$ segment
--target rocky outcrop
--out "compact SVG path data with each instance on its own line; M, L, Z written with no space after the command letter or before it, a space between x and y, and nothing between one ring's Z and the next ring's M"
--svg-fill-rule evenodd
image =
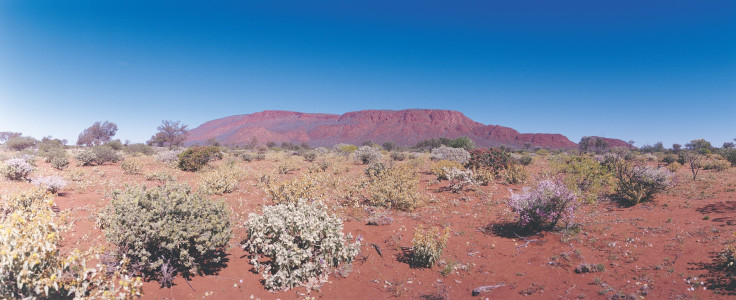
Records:
M526 146L556 149L575 149L578 145L560 134L528 133L520 133L514 129L497 125L486 125L473 121L460 112L448 110L409 109L400 111L384 110L369 110L350 112L341 115L282 111L265 111L251 114L231 116L207 122L190 131L186 144L203 144L212 138L225 145L243 145L248 143L255 137L260 144L270 141L278 142L306 143L312 146L331 146L338 143L359 144L368 140L380 144L391 140L401 146L411 146L422 140L441 137L454 138L466 136L473 140L478 146L484 147L504 145L517 148ZM614 139L606 139L611 146L628 143Z

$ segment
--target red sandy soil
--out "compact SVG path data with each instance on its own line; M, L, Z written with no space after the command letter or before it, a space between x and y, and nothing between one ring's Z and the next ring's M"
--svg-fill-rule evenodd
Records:
M257 175L273 170L278 163L267 161L238 162L249 174L234 193L212 198L225 200L232 210L233 236L224 267L211 274L192 277L187 283L180 275L171 288L162 288L155 280L144 284L144 299L290 299L310 297L329 299L384 299L388 298L459 299L505 299L529 296L542 299L609 298L615 295L647 296L653 299L705 299L733 297L736 292L721 275L710 267L716 254L736 237L736 169L732 168L724 172L702 171L694 183L687 168L679 169L677 186L648 203L626 208L610 200L583 206L576 220L581 230L549 232L522 237L515 236L512 224L516 219L505 204L511 190L519 191L522 185L507 185L499 182L456 193L440 190L447 182L437 182L432 174L422 173L420 189L426 200L425 204L413 212L387 211L395 222L382 226L365 225L372 208L367 206L342 208L337 211L345 222L344 231L363 238L362 250L345 279L334 275L317 291L309 292L300 287L285 292L271 293L260 284L261 275L252 273L247 253L238 246L245 236L243 222L251 212L260 213L260 208L272 202L256 184ZM109 192L129 184L156 185L141 175L124 175L119 163L93 167L74 167L60 172L38 160L39 170L33 174L58 174L67 176L72 172L82 171L84 180L71 182L55 200L60 210L71 214L72 227L64 236L64 250L84 249L106 244L103 232L95 227L96 212L107 205ZM414 228L421 223L425 228L449 226L452 232L441 261L456 267L412 268L402 260L402 247L410 247ZM177 171L158 162L152 157L144 157L144 173L159 169L178 174L178 180L196 186L200 174ZM577 274L574 268L582 263L601 264L606 268L601 272ZM548 163L538 156L529 168L532 178L548 169ZM3 180L0 184L0 193L5 194L31 185ZM345 163L350 172L333 176L360 177L365 166ZM473 289L482 285L505 285L476 296L471 295ZM307 162L303 162L298 173L306 172ZM371 243L381 248L382 256L375 249ZM427 170L427 163L420 169Z

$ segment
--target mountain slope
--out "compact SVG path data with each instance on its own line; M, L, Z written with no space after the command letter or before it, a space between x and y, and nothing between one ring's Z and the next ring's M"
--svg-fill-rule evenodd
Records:
M212 138L225 145L245 145L255 137L260 144L269 141L280 142L306 143L312 146L330 146L339 143L359 144L368 140L379 144L392 141L401 146L411 146L422 140L441 137L454 138L465 136L469 137L480 147L505 145L518 148L526 146L559 149L575 149L578 145L560 134L520 133L514 129L497 125L485 125L474 121L457 111L421 109L409 109L400 111L384 110L369 110L350 112L341 115L282 111L265 111L251 114L237 115L209 121L190 131L186 144L204 144ZM613 144L626 143L615 139L608 139Z

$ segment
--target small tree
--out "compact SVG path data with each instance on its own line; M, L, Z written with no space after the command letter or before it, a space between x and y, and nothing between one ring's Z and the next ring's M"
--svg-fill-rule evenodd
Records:
M161 146L168 145L169 149L180 146L186 139L188 132L187 125L182 125L180 121L176 121L164 120L161 125L156 129L160 130L154 135L153 135L149 141L149 144Z
M110 141L112 137L116 134L118 128L116 124L108 121L102 123L96 122L90 127L84 130L79 136L76 144L79 145L94 146L103 144Z
M0 142L4 142L14 137L20 137L22 134L19 132L15 132L3 131L1 132L0 133Z

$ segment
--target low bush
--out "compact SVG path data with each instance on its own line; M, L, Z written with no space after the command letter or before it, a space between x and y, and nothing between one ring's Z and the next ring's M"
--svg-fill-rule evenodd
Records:
M54 157L50 162L52 167L58 169L58 170L62 170L67 168L69 164L69 160L68 157Z
M333 147L333 151L337 152L339 154L346 156L351 154L357 150L358 150L358 147L354 145L346 144L338 144Z
M178 158L179 154L183 151L170 150L166 150L166 151L159 152L157 155L157 160L164 163L169 164L171 164L178 163L179 157Z
M519 216L518 224L523 227L529 230L545 229L549 230L554 229L558 222L562 221L569 225L572 221L577 207L577 196L571 191L566 188L564 184L548 180L544 180L539 182L534 188L525 187L520 195L513 192L508 202L509 207Z
M407 159L408 157L407 153L406 152L396 151L392 151L390 154L390 158L395 161L403 161Z
M385 171L390 167L388 166L382 162L374 162L369 165L365 170L365 174L369 176L373 175L377 175Z
M524 183L527 179L529 175L525 168L521 165L511 164L508 169L503 172L503 177L508 184L515 184Z
M363 164L368 164L381 161L382 155L378 149L368 146L362 146L354 152L355 158Z
M563 181L569 189L579 194L587 203L592 203L601 197L608 195L614 191L615 187L615 182L613 174L607 167L589 155L584 154L579 156L569 155L565 155L561 156L552 162L552 168L555 173L563 175ZM615 158L602 158L603 162L607 159L613 160Z
M202 174L200 184L200 191L201 191L207 194L216 194L220 195L233 192L244 175L242 171L232 166L221 166L221 167L213 171Z
M229 218L230 212L224 202L209 200L200 193L192 193L188 186L169 183L164 185L150 188L143 187L130 187L123 191L115 191L108 207L102 212L101 217L107 240L117 246L118 253L130 259L134 269L151 278L159 278L163 285L170 286L173 274L181 273L185 275L196 274L199 267L208 264L221 262L229 241L232 236Z
M104 146L95 146L78 154L76 158L81 166L101 165L107 162L115 163L123 159L115 150L110 147L102 145Z
M324 175L304 174L289 181L273 182L269 179L265 180L263 184L265 192L269 195L276 204L285 202L288 203L293 203L300 199L314 200L322 196L323 182L327 179Z
M11 180L15 180L19 181L23 180L27 180L30 173L34 171L35 168L25 160L21 158L13 158L5 161L0 170L4 177Z
M139 143L135 143L137 144L132 144L126 145L123 149L124 152L130 155L145 155L147 156L155 154L155 149L151 146L145 144Z
M15 136L7 140L3 145L8 149L17 151L21 151L30 148L34 147L38 142L37 140L31 137Z
M654 168L647 166L638 166L624 161L617 163L614 167L614 175L617 180L616 195L621 199L625 201L630 205L634 205L644 201L650 200L655 194L663 191L670 187L675 176L668 170L663 168Z
M312 162L317 158L317 153L313 151L307 151L302 154L302 155L305 161Z
M278 174L288 174L299 169L298 165L294 162L290 160L287 160L277 165L276 170Z
M57 194L61 189L65 187L67 183L62 177L53 175L51 176L44 176L33 178L30 183L40 187L53 194Z
M470 158L466 166L467 168L472 169L476 168L481 169L488 169L497 174L502 170L507 169L512 161L509 153L499 149L493 148L478 148L470 151Z
M444 168L444 173L450 181L449 187L452 192L456 193L462 191L466 187L470 185L474 185L478 184L472 171L470 170L464 170L453 167L449 168Z
M455 148L449 147L442 145L441 147L435 148L431 150L430 158L433 160L445 160L454 161L462 164L466 164L470 159L470 155L468 151L462 148Z
M523 155L516 161L520 164L524 166L527 166L533 162L533 158L531 156L527 155Z
M143 167L143 165L140 161L131 159L127 159L129 160L126 160L121 163L121 167L123 170L125 174L130 174L128 175L136 174L140 174Z
M674 173L678 171L682 166L679 162L674 162L670 164L665 167L671 172Z
M99 264L94 268L87 267L86 258L90 253L84 254L75 249L66 256L61 256L61 234L64 229L52 208L55 204L46 191L39 189L8 197L0 210L0 237L0 299L34 299L99 298L134 299L140 296L142 283L141 278L126 276L127 258L123 258L118 264L113 265Z
M731 280L731 284L736 284L736 242L732 242L731 244L727 246L722 252L720 252L717 258L717 264ZM733 235L736 237L736 234Z
M216 159L222 159L222 153L220 147L214 146L203 146L199 147L192 147L185 150L178 155L178 168L185 171L197 171L204 167L210 161Z
M432 267L441 257L448 240L450 231L448 227L442 234L438 228L434 227L425 231L422 225L419 225L415 230L412 242L410 264L415 267Z
M160 182L163 183L170 181L176 181L176 177L172 174L168 172L162 170L158 170L147 174L145 175L145 179L149 181L151 181L155 180Z
M243 241L243 248L251 254L251 263L256 271L262 274L265 287L273 291L287 290L297 286L304 285L309 289L317 287L328 280L328 274L340 265L350 264L360 250L360 237L355 243L351 243L352 238L350 234L344 236L342 221L334 215L330 215L325 207L318 202L309 203L306 199L291 203L285 203L273 206L264 206L262 215L251 213L245 224L249 236ZM269 261L263 261L264 256Z
M436 176L438 180L448 180L449 178L448 173L447 175L447 170L455 169L462 170L465 168L463 166L460 162L447 160L441 160L433 163L430 168L430 172Z
M414 168L406 165L401 165L387 169L385 172L369 175L369 184L368 186L369 200L370 205L379 206L402 210L412 210L420 204L420 196L418 190L418 175Z
M703 165L703 169L708 170L714 170L720 172L727 170L731 165L731 163L723 159L714 159L712 160L706 161Z

